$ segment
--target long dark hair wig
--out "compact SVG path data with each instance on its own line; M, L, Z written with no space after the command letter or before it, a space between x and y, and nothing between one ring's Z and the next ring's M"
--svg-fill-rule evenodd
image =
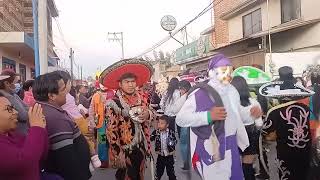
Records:
M237 90L240 96L241 105L245 107L251 105L249 97L250 99L251 95L250 97L250 91L248 85L246 81L243 77L239 76L235 76L232 81L231 83Z
M165 101L163 102L167 102L166 103L171 101L173 96L174 92L179 89L179 80L176 78L172 78L169 83L167 91L165 98Z

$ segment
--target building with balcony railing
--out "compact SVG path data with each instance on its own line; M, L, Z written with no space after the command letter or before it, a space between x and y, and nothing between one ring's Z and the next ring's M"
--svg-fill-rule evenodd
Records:
M34 77L34 60L33 37L33 17L32 0L0 0L0 71L3 69L11 69L17 72L21 75L22 80L30 79ZM48 66L57 66L58 59L56 54L53 49L54 45L52 37L52 18L58 16L58 11L55 4L54 0L47 0L47 15L48 37Z

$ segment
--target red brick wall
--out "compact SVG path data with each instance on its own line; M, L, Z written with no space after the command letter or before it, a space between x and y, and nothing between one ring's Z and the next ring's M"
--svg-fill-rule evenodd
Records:
M214 16L215 32L213 32L213 42L215 46L215 47L219 47L225 45L229 43L229 34L228 25L227 21L221 20L220 17L222 14L230 10L246 0L213 0L214 2Z

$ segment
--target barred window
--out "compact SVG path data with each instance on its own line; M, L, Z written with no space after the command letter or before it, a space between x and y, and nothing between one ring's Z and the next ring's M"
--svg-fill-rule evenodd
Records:
M257 10L252 12L244 16L243 17L243 35L244 37L248 37L250 35L261 31L262 29L262 22L261 13L261 9L259 9Z
M281 17L282 23L284 23L297 19L301 17L301 0L281 0Z

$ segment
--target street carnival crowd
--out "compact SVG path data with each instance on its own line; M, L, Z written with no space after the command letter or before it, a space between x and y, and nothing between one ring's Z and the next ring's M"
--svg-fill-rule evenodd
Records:
M320 65L310 66L304 73L303 78L296 78L292 68L287 66L279 68L277 79L268 80L266 73L256 68L247 66L242 76L234 75L234 69L229 59L222 54L217 54L209 62L206 76L197 81L190 81L173 77L168 83L155 83L150 81L154 69L149 62L139 59L130 59L122 60L106 68L91 87L80 85L73 87L69 73L65 71L56 71L41 75L22 84L19 83L19 74L9 70L3 70L0 75L0 180L89 180L96 169L112 168L117 169L114 177L118 180L144 180L146 168L151 171L152 179L160 180L166 170L169 180L179 179L175 173L177 156L181 156L182 163L180 168L185 171L194 171L203 180L239 180L270 179L271 166L276 166L276 173L279 180L320 180ZM269 146L272 142L276 144L276 158L272 159L268 158ZM180 152L176 152L177 145Z

